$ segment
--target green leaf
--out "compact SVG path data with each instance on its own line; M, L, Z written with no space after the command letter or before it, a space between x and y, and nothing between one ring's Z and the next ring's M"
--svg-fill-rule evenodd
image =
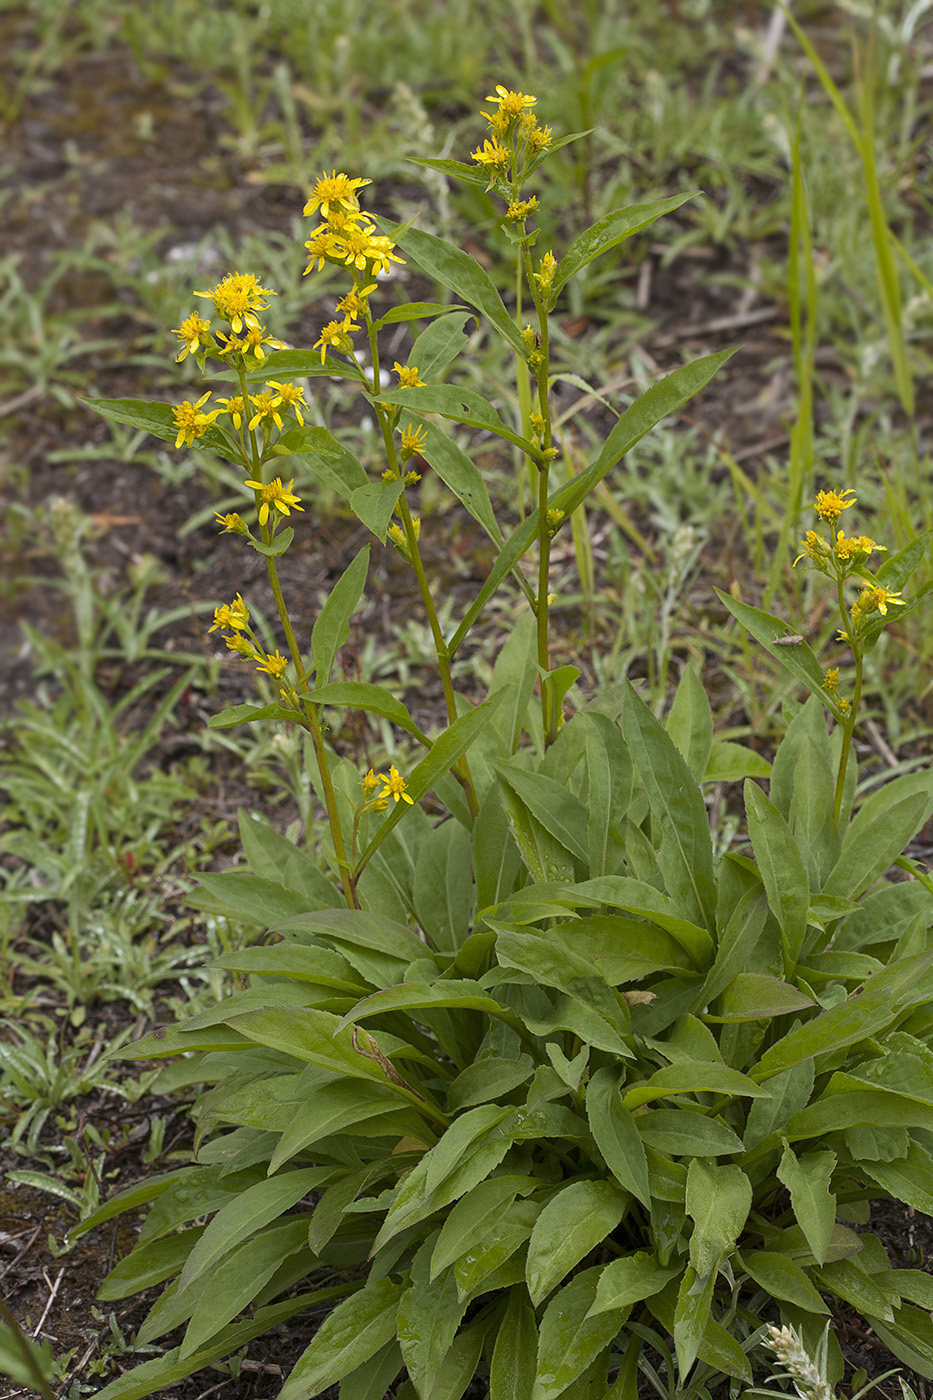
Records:
M98 1290L96 1297L102 1301L118 1300L154 1286L179 1273L204 1234L205 1226L188 1229L138 1245L111 1270Z
M859 1171L875 1182L894 1198L928 1215L933 1215L933 1158L917 1141L911 1141L905 1158L890 1162L874 1161L859 1161Z
M315 704L350 707L381 715L410 734L427 747L431 746L431 740L416 724L404 704L383 687L372 683L352 682L336 682L322 685L306 693L305 697Z
M823 894L855 899L895 861L929 816L930 796L930 774L921 774L895 780L865 802L846 832L838 861L826 880Z
M349 504L358 519L378 537L381 543L385 544L389 526L399 498L402 494L405 486L404 478L393 480L370 481L351 492L349 498Z
M139 1341L148 1341L177 1325L190 1315L191 1319L180 1347L179 1358L183 1360L206 1345L253 1300L289 1255L301 1251L307 1255L309 1272L313 1261L307 1248L307 1227L310 1216L287 1219L237 1246L214 1268L211 1278L192 1299L190 1289L177 1293L175 1320L165 1325L167 1318L163 1318L160 1332L147 1332L146 1324L140 1329Z
M449 303L423 302L404 303L391 309L372 323L377 334L385 325L444 316L461 308ZM414 356L415 363L420 363Z
M608 1181L576 1181L562 1187L550 1200L538 1217L531 1235L526 1262L526 1279L531 1300L535 1308L558 1283L618 1226L631 1197Z
M501 1098L531 1078L534 1071L530 1058L526 1056L520 1061L493 1056L483 1056L466 1067L448 1088L448 1102L451 1108L460 1109Z
M469 936L473 919L474 894L472 861L473 855L470 832L458 822L451 820L434 827L421 843L413 876L415 913L422 931L434 947L452 952L460 948Z
M360 1291L337 1305L324 1319L311 1342L297 1362L279 1393L278 1400L306 1400L343 1378L396 1338L396 1316L403 1285L384 1278L373 1284L368 1284Z
M751 1105L748 1115L744 1137L746 1148L750 1151L771 1135L781 1129L797 1113L809 1103L814 1084L815 1072L812 1060L805 1060L767 1080L767 1086L772 1096L770 1100L758 1100Z
M411 229L397 240L407 258L414 262L427 274L451 290L463 301L477 308L496 330L519 354L524 355L520 332L514 321L509 315L490 277L475 259L468 254L439 238L419 230ZM383 221L377 219L382 229Z
M461 1297L468 1298L483 1290L483 1285L511 1259L516 1265L516 1276L513 1282L521 1282L521 1290L527 1299L523 1262L513 1258L530 1236L540 1205L530 1201L515 1201L484 1239L477 1242L471 1250L457 1260L454 1269Z
M814 1278L823 1291L835 1294L864 1315L890 1323L894 1321L894 1312L884 1292L863 1269L856 1258L830 1262L814 1272Z
M124 399L80 398L80 402L108 419L143 431L173 444L178 436L178 426L175 420L172 406L164 402L129 398Z
M695 1222L689 1246L690 1262L700 1277L715 1274L724 1258L732 1251L745 1225L752 1202L752 1184L739 1166L713 1163L694 1157L688 1165L685 1201L686 1212Z
M764 891L759 885L748 890L732 908L725 928L721 931L715 960L705 980L695 1005L697 1011L707 1007L734 982L758 943L768 917L768 906Z
M905 1304L894 1310L894 1321L888 1325L874 1316L871 1321L872 1329L893 1354L918 1374L929 1380L933 1380L933 1323L928 1312Z
M878 582L891 591L900 592L927 555L933 536L933 530L926 530L901 550L886 560L878 569L875 576Z
M420 453L497 546L501 545L503 536L495 516L484 478L471 459L446 432L436 424L425 420L416 414L416 425L422 429L425 444Z
M263 363L255 369L247 372L247 377L251 380L267 381L271 378L278 380L290 377L341 377L366 383L366 377L354 363L327 359L323 364L319 351L287 349L268 353ZM228 378L227 372L215 373L215 377ZM235 371L228 376L235 380L237 375Z
M771 1251L742 1252L741 1265L753 1280L773 1298L790 1303L810 1313L828 1315L830 1311L805 1271L798 1263L787 1255Z
M464 329L467 322L475 319L473 312L459 310L450 312L433 321L416 339L408 357L408 363L417 366L419 377L426 382L433 376L441 373L467 347L468 339Z
M295 456L305 461L314 475L325 482L348 504L354 491L370 484L370 479L365 469L353 453L335 438L327 429L312 425L289 429L281 436L276 446L277 455Z
M713 721L709 701L694 664L690 664L685 668L666 722L667 732L685 760L698 783L704 779L712 747Z
M296 1105L269 1161L268 1168L270 1175L297 1153L323 1138L354 1130L360 1135L374 1127L378 1129L384 1119L391 1117L399 1107L399 1099L389 1088L367 1081L341 1079L318 1087L308 1099ZM427 1133L430 1142L430 1131L413 1115L407 1129L413 1137Z
M588 815L586 806L562 784L539 772L530 772L515 763L498 761L493 764L500 780L512 790L547 831L558 840L564 848L583 862L587 862L588 854L586 842Z
M215 1216L189 1254L179 1281L179 1290L184 1291L234 1247L290 1209L321 1184L321 1170L314 1168L286 1173L279 1177L259 1181L224 1206Z
M586 958L609 985L618 986L637 980L654 971L691 968L691 959L675 939L651 923L609 915L596 915L554 925L549 931L549 939Z
M520 447L529 447L527 441L509 427L483 396L471 390L451 385L427 385L416 388L401 388L380 393L380 400L410 410L418 414L433 413L462 424L492 432Z
M688 1110L659 1109L635 1116L635 1123L644 1143L664 1155L693 1157L730 1155L744 1150L741 1139L726 1125L701 1113Z
M575 273L599 256L696 196L698 191L689 192L650 203L614 210L574 238L558 264L547 300L548 311L552 310L561 289Z
M755 1098L770 1097L769 1093L745 1075L721 1063L709 1060L679 1060L656 1071L645 1083L633 1087L623 1096L623 1104L630 1112L655 1099L689 1093L694 1094L705 1092Z
M598 1282L595 1299L590 1309L591 1316L604 1311L617 1311L653 1296L678 1274L680 1268L661 1266L654 1254L644 1251L640 1251L614 1259L603 1267Z
M883 989L850 997L811 1020L796 1027L765 1051L751 1073L758 1082L763 1082L773 1075L802 1061L837 1050L873 1034L889 1023L896 1011L889 989Z
M531 1400L534 1383L534 1373L530 1360L537 1352L539 1340L534 1310L529 1301L524 1283L510 1289L506 1310L499 1328L491 1360L488 1400Z
M363 546L332 589L315 622L312 633L312 651L316 683L320 687L328 684L338 650L347 640L349 633L349 620L359 604L366 580L369 563L369 546Z
M695 1361L703 1341L710 1318L710 1309L716 1278L715 1272L705 1277L698 1276L694 1266L689 1266L684 1273L678 1293L673 1330L673 1336L680 1380L684 1382Z
M449 159L406 157L413 163L418 164L453 178L460 179L482 192L488 188L488 178L481 167Z
M787 623L782 619L740 601L716 588L717 596L740 624L793 675L807 687L835 717L841 723L843 719L834 699L824 688L825 675L816 656L806 641L794 646L775 645L787 632Z
M447 1270L439 1277L431 1277L430 1263L435 1241L430 1237L417 1252L411 1268L410 1283L399 1298L397 1318L398 1339L409 1376L421 1400L429 1400L437 1373L452 1344L467 1305L459 1296L453 1270Z
M200 886L214 901L218 901L225 912L236 918L266 929L308 910L308 892L286 889L280 882L262 878L239 869L217 873L205 872L200 876Z
M247 541L248 545L258 553L267 557L278 557L284 555L290 546L294 538L294 531L292 527L286 527L285 529L278 531L272 540L265 542L253 538Z
M208 722L209 728L216 730L228 729L244 723L274 718L295 724L296 718L296 711L275 703L261 706L245 703L223 709L223 711L210 717Z
M791 976L796 966L806 932L810 899L809 877L795 838L786 822L777 809L750 779L745 785L745 800L749 833L770 906L777 920L781 930L786 975Z
M719 1000L717 1012L707 1011L704 1018L710 1023L741 1022L770 1018L810 1008L816 1004L795 986L767 974L753 973L739 973L725 990Z
M616 1336L624 1318L624 1312L608 1311L590 1315L602 1269L597 1266L577 1275L554 1296L548 1305L541 1321L536 1373L531 1400L556 1400L591 1364Z
M730 741L713 740L703 778L703 782L729 782L740 781L746 778L769 778L771 774L771 765L763 756L744 746Z
M486 994L480 984L472 981L449 979L430 984L419 982L408 982L400 986L387 988L371 994L346 1013L339 1023L339 1030L372 1016L399 1010L412 1011L436 1008L459 1008L478 1011L495 1017L516 1030L521 1030L521 1019Z
M713 954L713 941L706 929L687 919L674 901L644 881L624 876L613 875L593 878L565 888L567 893L576 893L580 900L591 900L626 910L658 925L669 933L687 953L695 966L705 966ZM648 930L646 937L654 937L653 932Z
M712 867L712 846L707 811L698 785L683 758L656 718L630 684L627 689L623 721L625 732L654 814L663 832L661 847L657 854L658 865L664 877L668 892L679 911L694 923L711 930L714 926L715 890Z
M826 1261L835 1221L836 1199L829 1189L836 1162L836 1154L830 1151L807 1153L798 1159L789 1145L785 1144L783 1156L777 1168L778 1179L789 1189L795 1218L803 1231L815 1259L821 1264Z
M236 972L285 977L317 983L359 998L367 994L367 988L354 979L352 968L340 955L329 949L296 943L280 943L242 948L223 955L214 961L213 966Z
M430 1272L432 1279L464 1255L476 1243L485 1238L507 1212L518 1194L524 1196L536 1188L535 1178L509 1174L505 1174L482 1181L465 1194L453 1207L447 1217L434 1246Z

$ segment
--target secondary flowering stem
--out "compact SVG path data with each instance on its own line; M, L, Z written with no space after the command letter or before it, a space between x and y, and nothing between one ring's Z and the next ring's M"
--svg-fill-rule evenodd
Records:
M843 730L839 766L834 795L833 819L837 824L840 820L846 773L862 689L863 667L862 644L853 631L846 608L843 590L843 577L838 577L837 582L837 595L840 613L855 662L855 673L853 694Z

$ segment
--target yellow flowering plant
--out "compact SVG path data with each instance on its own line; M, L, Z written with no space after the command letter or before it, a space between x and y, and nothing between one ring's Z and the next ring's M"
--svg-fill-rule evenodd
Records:
M173 405L95 399L96 410L173 442L224 454L243 473L244 507L217 517L221 531L264 556L282 644L269 650L241 593L217 606L212 628L278 690L274 703L232 706L210 723L285 722L305 732L321 811L303 847L241 813L245 867L202 876L201 908L257 926L263 941L225 954L218 966L249 980L216 1007L142 1039L124 1057L182 1057L174 1083L198 1084L196 1158L121 1193L80 1223L71 1236L152 1202L139 1242L102 1285L102 1301L165 1283L135 1338L140 1349L183 1327L179 1344L106 1385L98 1400L139 1400L221 1360L306 1309L329 1309L279 1392L279 1400L308 1400L339 1384L341 1400L460 1400L472 1382L493 1400L603 1400L636 1394L643 1353L653 1350L700 1394L724 1379L748 1387L762 1318L770 1315L816 1346L829 1296L857 1309L896 1354L933 1368L928 1276L894 1268L866 1224L869 1199L894 1197L922 1208L933 1198L933 1119L930 1103L933 881L890 881L887 870L933 811L933 775L909 773L867 797L851 822L856 762L845 763L859 706L858 669L880 626L913 607L899 593L929 542L919 540L871 573L875 542L838 529L853 492L821 492L801 556L835 582L857 677L851 700L782 621L726 598L739 620L815 692L789 726L772 764L737 744L714 741L711 707L695 670L687 666L663 724L628 683L610 687L572 715L564 713L577 668L554 664L550 631L551 543L630 446L709 382L730 351L678 367L630 404L587 465L553 485L562 441L553 411L549 318L567 281L589 261L682 204L687 195L611 212L558 253L536 249L537 170L564 143L538 122L535 97L497 85L473 159L422 162L493 196L516 260L512 306L469 252L414 227L395 227L360 206L368 179L325 172L308 195L307 272L339 267L349 286L311 349L279 349L259 320L272 291L240 271L200 294L230 331L193 314L178 326L179 360L214 363L230 394ZM433 638L446 722L431 733L390 687L331 679L367 581L369 544L349 564L300 643L276 565L311 515L304 509L313 480L331 486L374 539L404 559ZM493 542L491 572L452 630L444 627L422 546L433 524L416 493L431 470ZM497 590L511 576L527 603L477 705L456 693L451 663ZM360 767L333 749L328 709L375 712L424 750L414 766ZM515 363L519 412L437 376L463 353L472 319L505 344ZM524 456L534 487L534 507L516 521L498 518L461 429L485 432ZM379 431L380 461L364 464L316 419L311 387L331 375L352 381ZM751 857L714 849L703 785L743 778ZM392 381L380 362L380 333L406 323L421 327ZM391 301L412 266L453 294L454 303ZM826 1374L842 1374L838 1343L827 1334ZM831 741L823 710L840 722Z

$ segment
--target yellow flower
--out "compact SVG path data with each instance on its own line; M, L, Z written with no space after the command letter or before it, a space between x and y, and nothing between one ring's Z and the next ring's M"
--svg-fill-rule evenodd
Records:
M238 513L233 513L221 514L215 513L215 518L222 527L222 532L227 532L242 535L247 535L249 531L247 526Z
M395 245L388 237L373 234L370 227L359 227L342 233L339 240L343 249L336 254L338 260L349 266L354 266L361 271L368 271L371 276L380 271L388 273L390 262L403 264L404 260L393 252ZM367 269L367 262L372 265Z
M546 523L549 536L553 536L559 528L565 517L565 512L560 509L548 509L546 516Z
M238 633L230 637L225 637L224 640L227 647L236 653L247 658L252 659L258 655L254 644L246 637Z
M282 678L287 668L287 659L281 656L277 648L274 654L264 654L263 659L257 662L257 670L264 671L276 678Z
M300 410L301 407L307 408L308 406L304 399L304 389L291 383L279 383L275 381L266 381L266 387L277 391L279 402L293 411L300 425L304 426L304 420Z
M509 150L505 147L499 144L497 140L490 142L487 138L481 147L471 153L471 159L484 166L491 167L496 171L500 171L507 167L511 158Z
M248 425L251 432L259 422L271 418L279 429L283 427L281 415L279 414L278 409L282 402L281 396L264 390L257 395L250 395L250 399L256 410Z
M187 401L172 410L178 432L175 442L176 449L183 445L190 446L196 438L202 437L222 411L218 408L207 413L202 412L202 405L210 398L210 390L193 403Z
M287 348L283 341L265 334L265 328L257 323L248 326L243 336L229 336L219 333L218 340L224 342L221 353L225 356L239 353L252 355L261 364L267 357L262 347L267 344L276 349L283 349Z
M418 366L401 366L397 360L393 367L395 371L399 376L400 383L400 387L424 387L424 381L420 380Z
M537 126L528 133L529 143L535 154L547 148L550 144L552 139L552 132L550 126L540 127Z
M839 667L827 668L824 679L824 689L831 694L835 692L838 686L839 678Z
M262 500L259 510L259 522L261 526L265 524L272 508L287 517L291 508L303 511L303 507L299 505L300 497L292 493L293 480L289 482L287 487L283 486L281 478L276 477L269 484L248 480L243 484L260 492Z
M800 544L801 552L794 561L794 568L801 559L808 556L817 566L824 569L831 552L830 545L817 531L808 530Z
M496 96L487 96L486 101L498 103L500 112L510 117L519 116L528 108L533 107L537 101L537 97L506 89L503 85L496 84Z
M374 772L371 767L362 780L362 789L364 798L370 798L378 787L381 780Z
M401 454L403 462L418 454L422 453L427 444L426 434L424 428L410 424L402 433L401 442Z
M900 606L906 605L899 592L892 592L880 585L865 589L853 607L857 607L864 616L876 611L886 616L889 605Z
M557 262L552 252L548 251L541 259L538 272L532 274L541 292L546 293L551 287L557 266Z
M381 773L377 775L378 780L386 785L380 794L380 798L387 798L391 796L397 805L400 798L408 804L413 806L413 801L406 791L406 783L395 766L391 765L388 775Z
M506 215L508 220L516 222L522 222L538 208L538 198L534 196L526 200L518 200L510 202Z
M861 564L874 552L886 552L886 547L878 544L866 536L846 537L843 531L839 530L833 543L833 547L837 557L845 563Z
M321 348L321 364L325 363L327 348L333 348L345 354L351 353L353 349L352 341L348 332L353 327L349 317L345 317L342 321L332 321L323 327L320 337L313 348Z
M212 300L218 315L229 321L235 333L239 333L244 325L255 326L259 324L254 312L266 309L268 303L261 298L277 294L271 290L262 288L253 274L232 273L226 277L209 292L194 291L194 295Z
M241 427L245 409L241 395L228 398L222 398L217 401L224 406L224 410L231 416L234 427L238 432Z
M249 627L249 615L247 606L238 592L233 603L219 606L215 611L213 624L209 629L209 633L222 627L240 631Z
M365 316L368 310L368 296L375 290L377 284L373 283L364 287L353 287L337 304L337 309L352 320L356 320L361 316Z
M316 262L319 271L324 265L325 261L337 261L340 245L339 239L333 230L323 226L314 232L309 240L304 245L309 254L309 262L302 275L306 275L312 271Z
M189 353L195 354L201 344L207 345L211 343L210 330L210 322L203 319L196 314L192 314L183 321L180 328L171 331L183 341L180 354L176 358L176 363L182 362Z
M834 490L818 492L814 504L814 508L819 518L833 524L837 521L842 511L857 503L853 488L848 488L839 493ZM852 500L846 500L845 496L851 496Z
M338 174L335 169L329 178L325 172L317 182L303 209L304 215L312 215L319 209L323 218L327 219L332 207L341 210L349 209L358 210L359 204L356 191L372 182L367 178L350 178L344 173Z
M848 699L844 697L839 697L836 702L839 710L843 715L847 715L851 707Z

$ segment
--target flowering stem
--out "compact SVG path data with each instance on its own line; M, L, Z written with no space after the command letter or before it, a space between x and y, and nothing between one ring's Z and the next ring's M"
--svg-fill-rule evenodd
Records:
M450 663L450 653L440 625L421 557L415 528L405 495L401 493L397 506L405 535L407 548L431 629L445 701L449 724L453 724L458 717ZM462 756L453 771L465 790L471 815L475 821L478 811L478 801L466 757ZM389 423L376 406L389 466L398 473L403 473L404 464L399 465Z
M296 713L296 719L311 734L337 863L341 873L345 897L350 908L359 908L351 866L345 852L335 793L327 760L322 731L315 707L309 700L303 700L303 713ZM270 584L296 675L296 688L299 692L306 687L307 675L281 588L275 558L266 554L265 559ZM252 448L254 480L261 480L261 464L255 434L249 433ZM246 375L242 363L239 367L240 386L245 409L248 399ZM270 544L273 531L268 520L260 527L263 544Z
M840 819L846 772L862 689L863 667L862 645L853 632L846 607L843 591L843 577L838 577L837 582L837 592L839 607L847 637L855 659L855 677L854 690L849 710L844 724L839 765L834 795L833 819L837 824Z

